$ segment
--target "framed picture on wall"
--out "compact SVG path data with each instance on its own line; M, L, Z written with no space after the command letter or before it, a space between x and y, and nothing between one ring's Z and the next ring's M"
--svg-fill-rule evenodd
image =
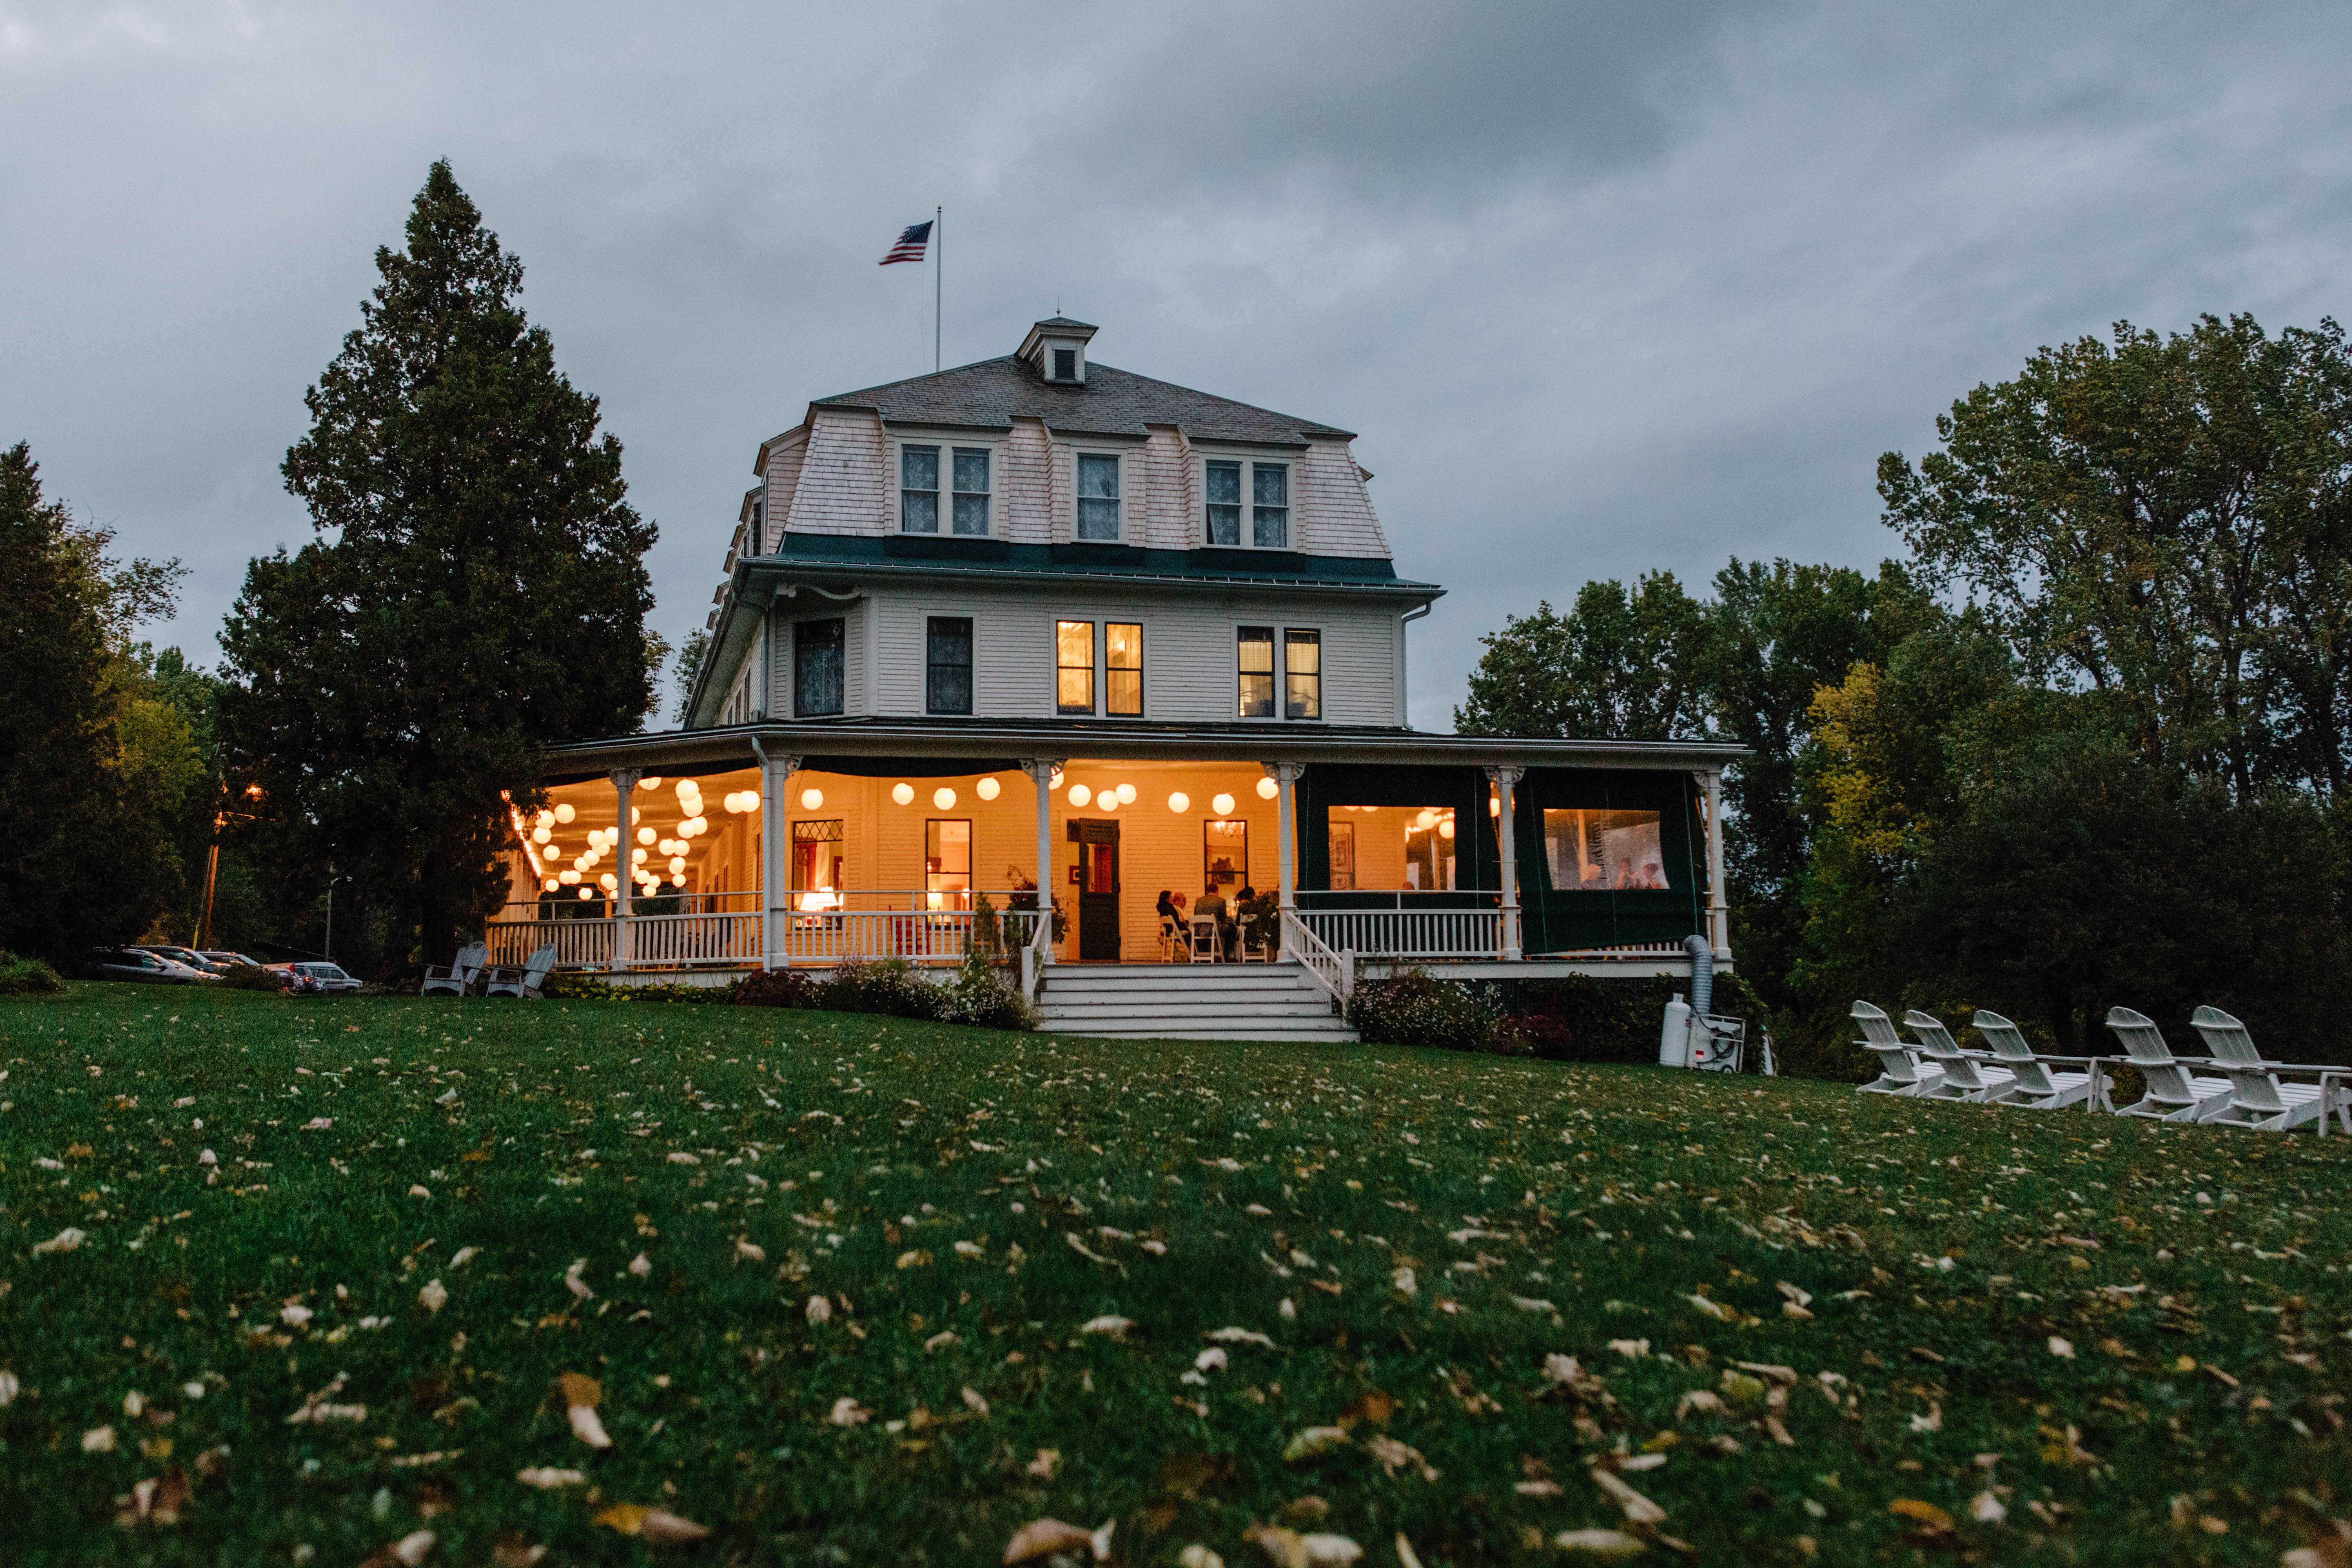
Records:
M1355 888L1357 872L1355 824L1349 822L1336 822L1328 825L1328 863L1329 887L1336 890L1351 890Z
M1248 854L1248 824L1243 820L1211 819L1204 823L1204 888L1213 887L1220 894L1229 898L1238 888L1249 884Z

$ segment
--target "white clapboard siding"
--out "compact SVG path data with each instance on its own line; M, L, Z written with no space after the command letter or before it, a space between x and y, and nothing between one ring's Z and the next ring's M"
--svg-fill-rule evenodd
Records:
M1146 714L1150 721L1214 722L1234 719L1236 698L1235 626L1243 623L1318 628L1322 632L1324 721L1343 724L1391 724L1398 721L1397 607L1341 600L1269 598L1259 607L1234 608L1232 597L1157 593L1120 584L1114 594L1095 593L1084 580L1021 589L954 584L877 586L850 612L849 712L911 718L924 713L928 616L969 616L974 622L974 711L979 717L1047 718L1055 716L1055 622L1061 618L1138 622L1144 626Z

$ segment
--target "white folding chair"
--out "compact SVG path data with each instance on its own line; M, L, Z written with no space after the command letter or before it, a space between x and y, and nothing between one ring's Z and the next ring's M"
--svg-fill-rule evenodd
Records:
M2352 1132L2352 1109L2347 1109L2346 1094L2325 1067L2264 1061L2245 1026L2235 1017L2207 1005L2199 1006L2190 1020L2232 1086L2229 1102L2211 1121L2256 1130L2286 1131L2309 1121L2324 1125L2332 1111L2347 1132ZM2280 1073L2316 1076L2318 1082L2281 1081Z
M2229 1078L2198 1077L2189 1069L2202 1059L2176 1058L2153 1021L2133 1010L2119 1006L2111 1009L2105 1023L2124 1045L2131 1065L2139 1070L2147 1083L2147 1093L2140 1101L2120 1110L2117 1114L2169 1121L2196 1122L2212 1120L2227 1109L2232 1086Z
M1916 1009L1906 1012L1903 1021L1918 1043L1923 1054L1941 1070L1941 1080L1921 1091L1920 1097L1980 1103L1999 1100L2015 1089L2018 1078L2011 1070L1986 1064L1963 1050L1941 1020Z
M2095 1102L2092 1071L2051 1071L2050 1062L2080 1061L2092 1068L2096 1058L2048 1057L2037 1054L2016 1025L2002 1016L1980 1008L1974 1016L1971 1026L1985 1038L2014 1079L2012 1087L1996 1101L2017 1109L2056 1110L2080 1102Z
M1860 1091L1916 1098L1942 1080L1941 1068L1921 1067L1911 1046L1904 1042L1883 1010L1858 999L1849 1011L1863 1035L1862 1045L1879 1058L1882 1070L1879 1079L1859 1086Z

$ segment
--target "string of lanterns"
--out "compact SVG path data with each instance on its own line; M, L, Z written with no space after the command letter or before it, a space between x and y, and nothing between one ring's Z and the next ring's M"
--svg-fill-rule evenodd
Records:
M709 826L698 781L682 777L672 784L679 818L670 837L644 823L644 809L633 804L629 815L635 842L630 852L627 873L643 896L656 896L666 879L677 892L683 892L691 841L708 833ZM619 827L589 829L585 847L563 870L553 869L565 852L552 842L557 828L575 821L578 809L570 803L560 803L537 812L525 846L541 874L542 891L551 893L572 886L583 901L619 891L619 872L595 868L624 842ZM729 815L754 815L760 811L762 798L757 789L728 792L721 804ZM641 777L635 788L649 800L664 781L658 776Z

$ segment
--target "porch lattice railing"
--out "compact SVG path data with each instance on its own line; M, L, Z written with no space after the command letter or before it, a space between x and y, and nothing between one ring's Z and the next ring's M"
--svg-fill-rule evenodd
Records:
M628 968L754 967L768 963L825 965L850 960L903 959L919 963L960 962L974 932L978 913L971 908L928 907L935 896L945 905L969 897L961 893L933 895L925 890L856 890L837 895L850 908L781 909L774 911L776 952L768 953L766 927L758 910L632 914L625 922ZM510 919L490 921L486 933L494 963L520 963L542 945L554 944L560 969L614 969L623 921L611 918ZM1040 921L1037 910L997 907L992 913L1000 949L1009 953L1028 946ZM745 895L709 895L711 900L741 900ZM535 913L536 905L524 904L509 910ZM998 892L992 902L1013 896Z

